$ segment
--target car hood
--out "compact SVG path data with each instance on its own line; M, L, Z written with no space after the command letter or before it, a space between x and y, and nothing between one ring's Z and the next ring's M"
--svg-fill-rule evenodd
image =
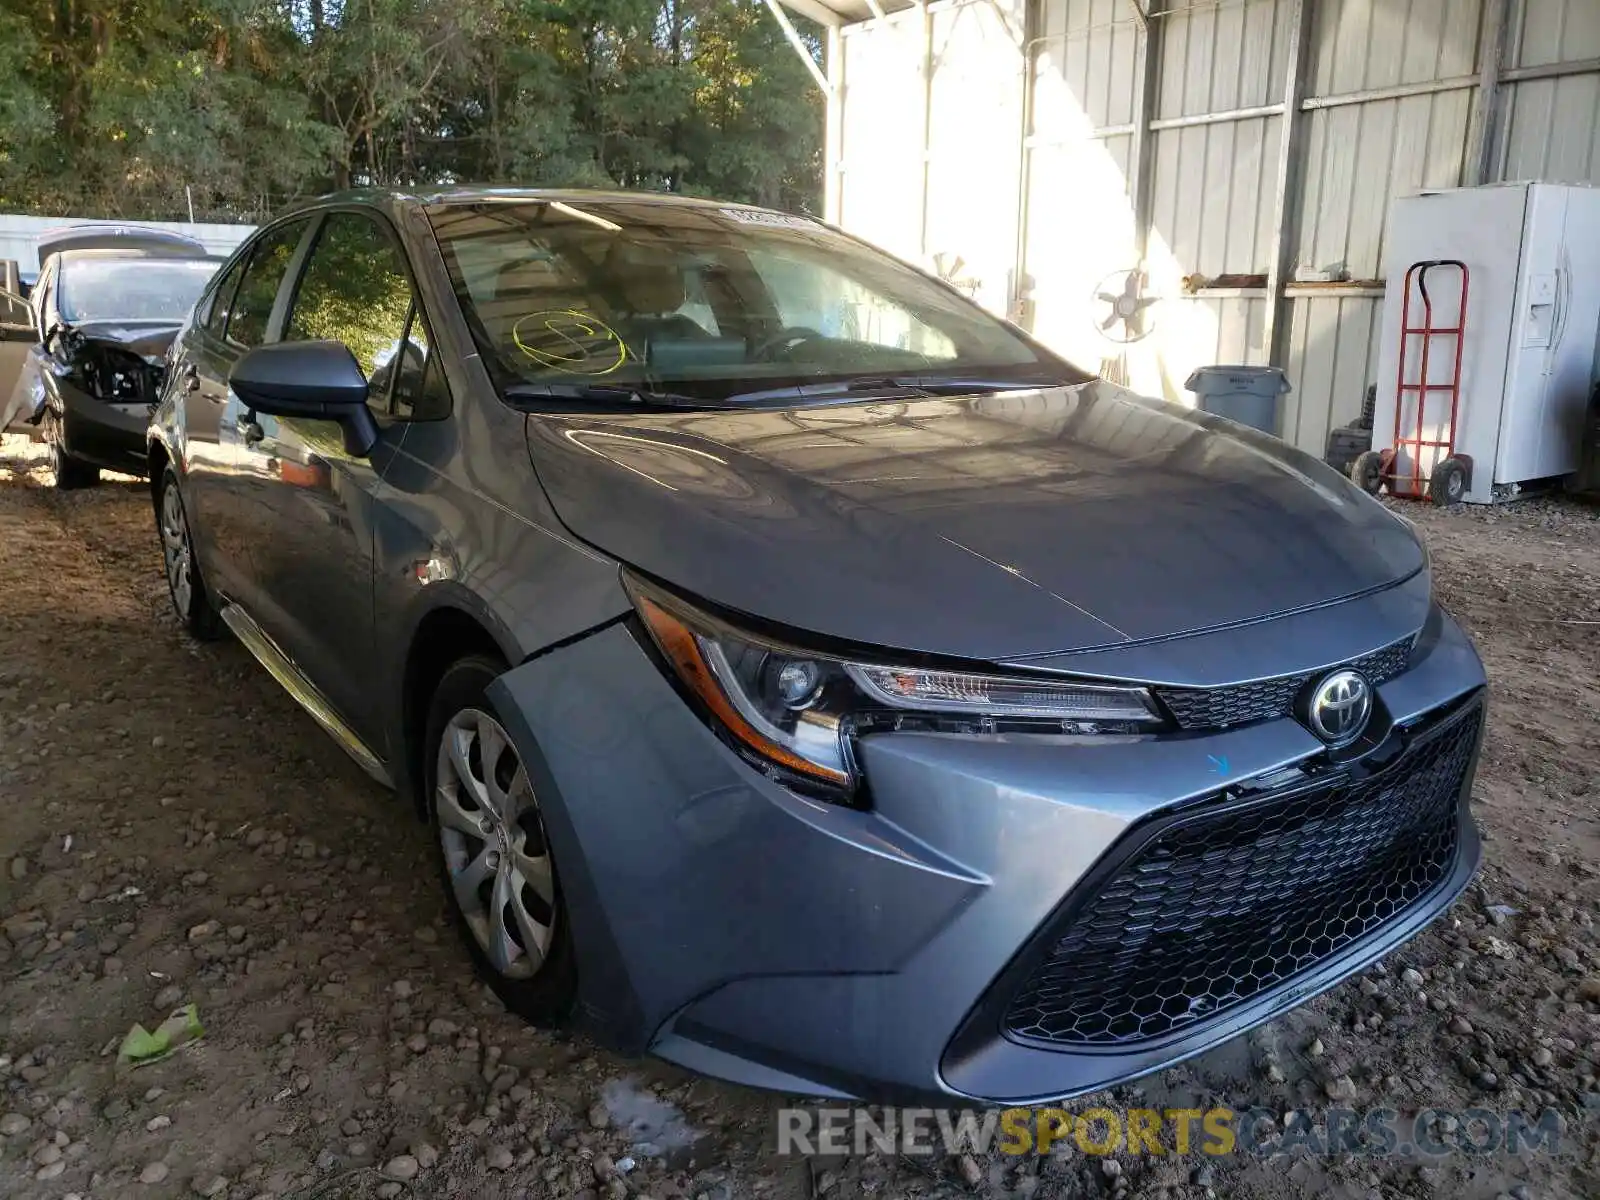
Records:
M918 398L793 409L529 416L527 426L534 464L559 517L578 538L688 594L787 626L858 643L992 661L1169 637L1314 607L1395 584L1424 567L1423 552L1409 529L1332 469L1266 435L1097 380L1078 386L950 398Z
M72 324L68 328L83 341L121 348L147 358L160 358L164 356L181 327L181 322L97 320Z
M94 224L62 227L45 231L36 238L35 247L40 266L53 254L89 249L111 249L157 251L176 256L206 256L205 245L197 239L168 230L111 224Z

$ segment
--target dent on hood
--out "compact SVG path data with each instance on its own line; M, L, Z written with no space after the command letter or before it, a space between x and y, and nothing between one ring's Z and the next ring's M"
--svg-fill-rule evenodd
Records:
M147 359L164 357L181 327L177 324L152 325L145 323L125 323L101 321L68 326L67 331L83 345L104 347L129 351Z

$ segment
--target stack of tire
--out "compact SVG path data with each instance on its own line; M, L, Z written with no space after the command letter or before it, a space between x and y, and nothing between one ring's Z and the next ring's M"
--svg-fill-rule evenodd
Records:
M1327 438L1324 461L1342 474L1348 475L1357 458L1371 448L1376 399L1376 384L1369 384L1366 390L1361 415L1355 424L1330 430Z

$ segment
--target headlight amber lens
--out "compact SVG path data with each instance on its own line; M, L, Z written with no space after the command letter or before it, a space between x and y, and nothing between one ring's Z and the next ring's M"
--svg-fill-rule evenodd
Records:
M680 679L744 748L788 770L835 787L849 787L853 782L844 734L838 717L813 708L815 694L821 690L824 665L813 660L789 659L766 648L698 631L649 597L638 596L638 609L659 648L676 670ZM816 680L799 706L782 695L785 678L792 678L796 667Z
M1145 689L1033 676L986 674L846 661L741 631L650 585L627 578L637 611L652 639L681 684L742 754L788 783L799 781L849 793L858 783L853 751L854 736L884 729L932 729L947 732L990 733L1006 730L1084 735L1146 733L1164 723Z

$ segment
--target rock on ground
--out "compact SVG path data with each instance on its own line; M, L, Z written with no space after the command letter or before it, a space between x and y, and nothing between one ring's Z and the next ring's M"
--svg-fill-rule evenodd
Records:
M145 484L108 477L101 487L59 494L43 486L40 450L7 436L0 447L0 848L0 1194L12 1200L175 1195L223 1180L228 1198L322 1195L350 1170L350 1195L567 1196L807 1200L826 1171L832 1197L925 1198L1091 1195L1136 1200L1277 1200L1325 1194L1493 1200L1500 1195L1569 1200L1594 1194L1595 1122L1582 1114L1600 1109L1600 825L1600 625L1600 529L1594 509L1549 500L1455 513L1404 505L1430 542L1440 595L1477 637L1494 683L1490 725L1474 798L1487 852L1483 874L1451 914L1376 970L1232 1044L1091 1103L1189 1107L1197 1101L1313 1113L1354 1088L1357 1105L1556 1108L1566 1113L1571 1153L1410 1164L1393 1159L1171 1162L1120 1155L1115 1175L1078 1155L1032 1168L970 1152L917 1161L882 1155L816 1164L771 1153L780 1099L689 1077L662 1064L626 1060L511 1019L471 977L435 886L429 833L362 775L235 642L195 644L172 621ZM149 1027L186 1002L197 1003L208 1037L129 1077L115 1071L115 1041L136 1020ZM626 1079L699 1139L663 1147L605 1109L605 1084Z

